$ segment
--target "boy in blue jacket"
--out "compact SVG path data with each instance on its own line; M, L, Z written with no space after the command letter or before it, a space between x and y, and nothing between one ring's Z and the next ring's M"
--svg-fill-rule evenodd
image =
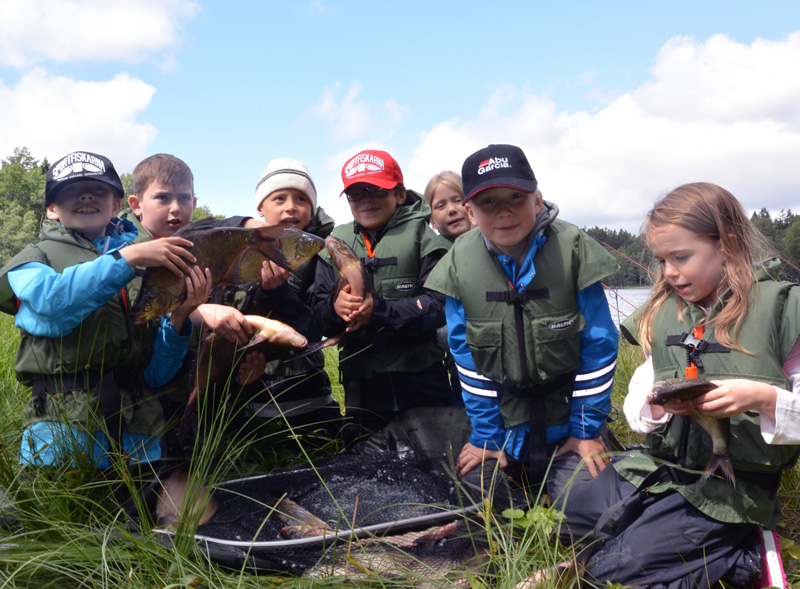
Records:
M446 309L450 350L456 362L467 412L473 425L472 435L458 457L459 473L463 476L483 465L505 469L511 460L529 460L533 481L541 481L554 453L555 457L550 468L548 491L554 499L584 459L586 466L579 476L594 478L607 462L605 446L599 432L608 417L618 340L600 280L614 271L616 263L593 239L573 225L557 219L558 206L543 199L536 178L521 148L509 145L491 145L469 156L463 164L464 203L471 219L480 229L463 235L432 271L424 286L447 295Z
M45 195L46 218L37 244L26 247L0 270L0 310L15 315L15 325L22 331L15 367L19 381L33 389L27 413L20 458L22 465L52 465L71 461L77 452L85 453L100 469L109 467L111 449L122 453L133 463L152 463L161 457L159 440L164 424L160 403L150 390L169 381L181 365L192 329L188 316L209 295L210 273L199 270L189 249L191 242L176 236L132 245L138 233L131 222L118 219L124 189L110 159L88 152L73 152L48 168ZM169 316L144 325L133 325L128 312L131 301L127 288L136 267L165 266L179 276L186 275L187 300Z

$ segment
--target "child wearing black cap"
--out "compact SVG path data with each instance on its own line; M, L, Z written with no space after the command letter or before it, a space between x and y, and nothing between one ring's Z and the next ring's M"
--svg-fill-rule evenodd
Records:
M461 476L483 471L475 466L506 468L510 459L529 460L533 480L540 481L555 451L548 490L554 499L583 458L589 471L581 469L581 477L596 476L607 462L600 431L610 412L610 395L619 339L599 280L615 271L615 261L593 239L573 225L556 218L559 207L543 199L536 178L521 148L510 145L490 145L467 157L462 172L466 211L480 230L463 234L431 273L424 286L447 295L446 310L450 348L457 365L466 408L474 427L469 442L463 447L457 463Z
M316 265L314 311L321 323L324 335L331 336L349 331L340 352L340 366L346 399L346 414L358 421L360 434L376 431L401 412L412 407L439 407L453 404L442 349L436 344L436 329L444 324L444 297L423 287L423 282L449 246L429 228L430 208L422 196L405 188L400 167L391 155L383 151L365 150L348 159L342 170L343 189L355 221L334 227L332 235L344 240L361 259L368 285L363 297L351 292L351 287L337 288L337 272L327 251L319 253L325 262Z
M173 237L131 245L138 234L131 222L117 219L124 188L111 161L102 155L80 151L61 158L48 169L45 196L46 215L38 243L25 248L0 270L0 310L15 316L15 325L22 331L15 367L18 380L33 389L19 459L23 465L51 465L70 461L76 452L85 453L100 469L110 466L110 450L124 452L132 463L148 463L160 458L159 436L164 424L160 403L147 389L167 382L177 372L187 348L192 322L185 322L192 310L209 296L210 272L199 270L189 249L191 242ZM170 317L141 326L133 326L128 315L130 300L126 286L135 276L134 267L165 266L179 276L186 275L187 299Z

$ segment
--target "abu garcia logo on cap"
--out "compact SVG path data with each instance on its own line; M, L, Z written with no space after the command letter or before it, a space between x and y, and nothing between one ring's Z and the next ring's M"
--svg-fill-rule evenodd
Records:
M54 180L59 181L73 174L104 174L106 170L105 162L101 159L91 154L80 152L75 152L65 157L53 167L52 176Z
M510 168L512 167L507 157L494 157L483 161L479 164L477 172L480 175L484 174L496 169L503 168Z

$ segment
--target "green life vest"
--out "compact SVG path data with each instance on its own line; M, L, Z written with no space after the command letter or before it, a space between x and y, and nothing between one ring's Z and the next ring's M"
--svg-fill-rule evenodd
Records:
M22 330L15 366L18 381L28 386L46 376L60 377L88 372L103 373L114 370L124 370L127 374L139 376L150 360L157 328L154 322L136 327L130 323L127 310L131 302L126 288L110 298L105 305L95 310L67 335L57 338L34 336ZM0 272L0 308L6 312L17 311L16 300L8 282L7 272L28 262L41 262L60 272L70 266L96 259L100 254L91 241L53 221L45 221L40 235L41 241L22 250ZM66 391L59 405L54 404L48 395L44 408L30 408L27 415L30 421L45 419L86 426L89 431L98 431L101 422L97 416L98 396ZM124 390L125 385L134 383L117 382L123 398L121 410L123 422L128 432L155 436L163 427L163 415L157 398L145 399L147 392L131 394Z
M730 418L729 449L735 471L743 474L737 478L735 490L727 481L714 476L704 483L695 482L691 484L661 483L654 492L675 489L697 508L718 521L754 523L773 528L780 516L779 506L767 481L776 481L782 469L795 463L800 450L797 446L767 445L760 432L760 416L755 410ZM782 366L800 336L800 287L789 283L764 280L755 284L748 297L748 311L738 333L739 343L748 353L734 347L726 353L721 351L722 346L714 345L710 351L700 354L698 377L706 380L740 378L763 382L785 388L788 384ZM615 470L637 486L663 462L678 464L694 471L702 471L712 454L711 437L687 418L675 415L663 429L647 435L643 451L635 451L615 465ZM683 376L687 363L687 348L677 345L666 345L705 321L705 311L698 306L681 301L673 294L662 306L652 326L652 354L656 380ZM712 322L722 308L727 293L710 310L703 340L711 344L718 344ZM636 322L641 312L625 321L623 332L630 338L637 338Z
M360 259L365 269L370 291L378 298L389 301L399 300L416 296L422 292L423 285L420 279L420 260L424 257L438 252L445 253L450 246L429 227L430 207L421 195L409 190L406 202L397 208L394 215L387 223L374 247L372 256L368 255L364 235L353 222L334 227L332 235L345 241ZM362 377L367 378L378 372L418 372L444 359L444 353L436 342L436 332L417 334L401 334L395 331L387 330L365 337L364 329L348 334L341 357L353 356L354 361L343 362L342 369L347 370L355 363L359 364ZM332 267L336 278L338 273L326 249L318 255Z
M548 426L568 422L573 381L569 377L580 366L580 333L587 325L576 304L576 293L616 271L616 262L597 242L572 224L556 219L545 230L546 241L534 257L536 274L524 292L518 293L512 289L508 278L497 257L487 249L483 235L477 229L464 234L430 274L425 286L462 302L466 321L466 340L479 373L503 385L513 395L502 395L501 408L506 428L529 420L529 402L523 398L546 390L545 406Z

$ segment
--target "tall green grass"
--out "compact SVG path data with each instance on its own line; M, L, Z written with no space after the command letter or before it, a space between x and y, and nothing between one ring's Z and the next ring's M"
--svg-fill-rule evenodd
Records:
M247 570L228 570L207 561L191 537L195 521L179 526L175 543L165 547L150 530L145 506L137 505L145 524L139 527L128 527L121 505L135 485L131 471L120 463L102 474L81 460L60 468L23 472L18 465L19 442L29 390L16 383L13 366L19 336L10 316L0 315L0 489L7 497L0 504L14 502L14 521L0 527L0 587L80 587L115 588L186 587L243 588L272 586L345 588L354 585L352 578L302 579ZM568 550L553 543L551 534L559 515L542 503L529 511L483 512L481 533L491 547L492 575L468 577L472 589L487 587L510 588L539 568L551 566L570 555ZM259 439L231 440L212 434L205 447L196 449L196 479L209 482L285 466L290 461L312 457L299 438L291 457L271 455L266 449L285 432L273 432ZM787 545L792 540L800 545L800 476L797 468L787 474L781 494L786 516L781 531ZM614 392L614 405L619 408L633 370L641 363L641 351L622 343ZM409 578L389 579L364 575L356 581L360 587L407 587ZM334 394L341 403L343 395L339 382L336 350L326 350L326 369L334 386ZM639 442L620 414L611 425L614 433L626 444ZM784 558L792 580L800 586L800 574L788 554ZM441 578L431 582L434 587L448 586L450 582ZM222 453L224 460L213 460L212 455ZM556 586L551 579L541 586Z

